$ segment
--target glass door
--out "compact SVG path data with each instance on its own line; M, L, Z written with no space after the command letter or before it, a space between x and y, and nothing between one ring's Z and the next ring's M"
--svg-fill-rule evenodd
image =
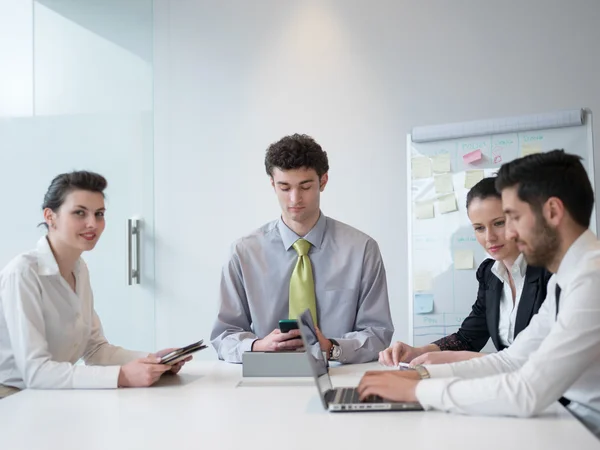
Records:
M41 204L46 189L54 175L74 170L91 170L104 175L108 179L106 229L96 248L83 256L89 266L96 308L110 342L127 348L150 351L154 349L155 325L154 299L153 124L152 0L87 0L83 1L39 0L29 3L22 0L2 0L0 8L13 8L20 20L30 19L29 35L21 32L22 52L30 52L31 60L16 67L0 74L0 83L15 82L23 92L26 106L8 90L0 91L0 95L10 100L13 108L0 109L0 189L7 200L5 220L0 221L0 231L8 243L0 248L0 266L17 254L33 247L44 230L35 227L41 220ZM18 81L25 75L30 78L30 89Z

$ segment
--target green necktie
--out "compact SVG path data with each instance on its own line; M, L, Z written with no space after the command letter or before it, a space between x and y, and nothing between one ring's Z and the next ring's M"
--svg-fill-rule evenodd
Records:
M312 266L308 254L311 244L306 239L299 239L292 245L298 254L298 259L290 280L289 303L289 319L295 319L308 308L311 312L313 321L317 326L317 319L316 302Z

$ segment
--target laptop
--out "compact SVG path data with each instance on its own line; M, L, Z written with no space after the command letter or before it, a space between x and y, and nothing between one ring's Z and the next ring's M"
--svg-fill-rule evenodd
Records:
M325 409L331 412L381 411L411 411L424 410L418 402L392 402L377 396L373 396L362 401L359 400L357 387L339 388L333 388L329 374L327 362L320 347L310 312L308 309L298 317L298 323L307 357L320 398Z

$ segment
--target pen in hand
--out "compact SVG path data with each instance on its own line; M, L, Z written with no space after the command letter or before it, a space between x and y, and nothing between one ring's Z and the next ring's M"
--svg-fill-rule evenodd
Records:
M413 367L408 363L407 363L402 362L398 363L398 370L413 370Z

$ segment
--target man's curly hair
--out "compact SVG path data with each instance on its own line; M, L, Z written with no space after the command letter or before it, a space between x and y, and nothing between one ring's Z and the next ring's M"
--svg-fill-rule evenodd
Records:
M313 138L304 134L292 134L294 135L284 137L278 141L270 145L266 152L265 161L265 166L267 174L272 177L274 167L283 170L289 170L301 168L314 169L320 179L329 169L327 154Z

